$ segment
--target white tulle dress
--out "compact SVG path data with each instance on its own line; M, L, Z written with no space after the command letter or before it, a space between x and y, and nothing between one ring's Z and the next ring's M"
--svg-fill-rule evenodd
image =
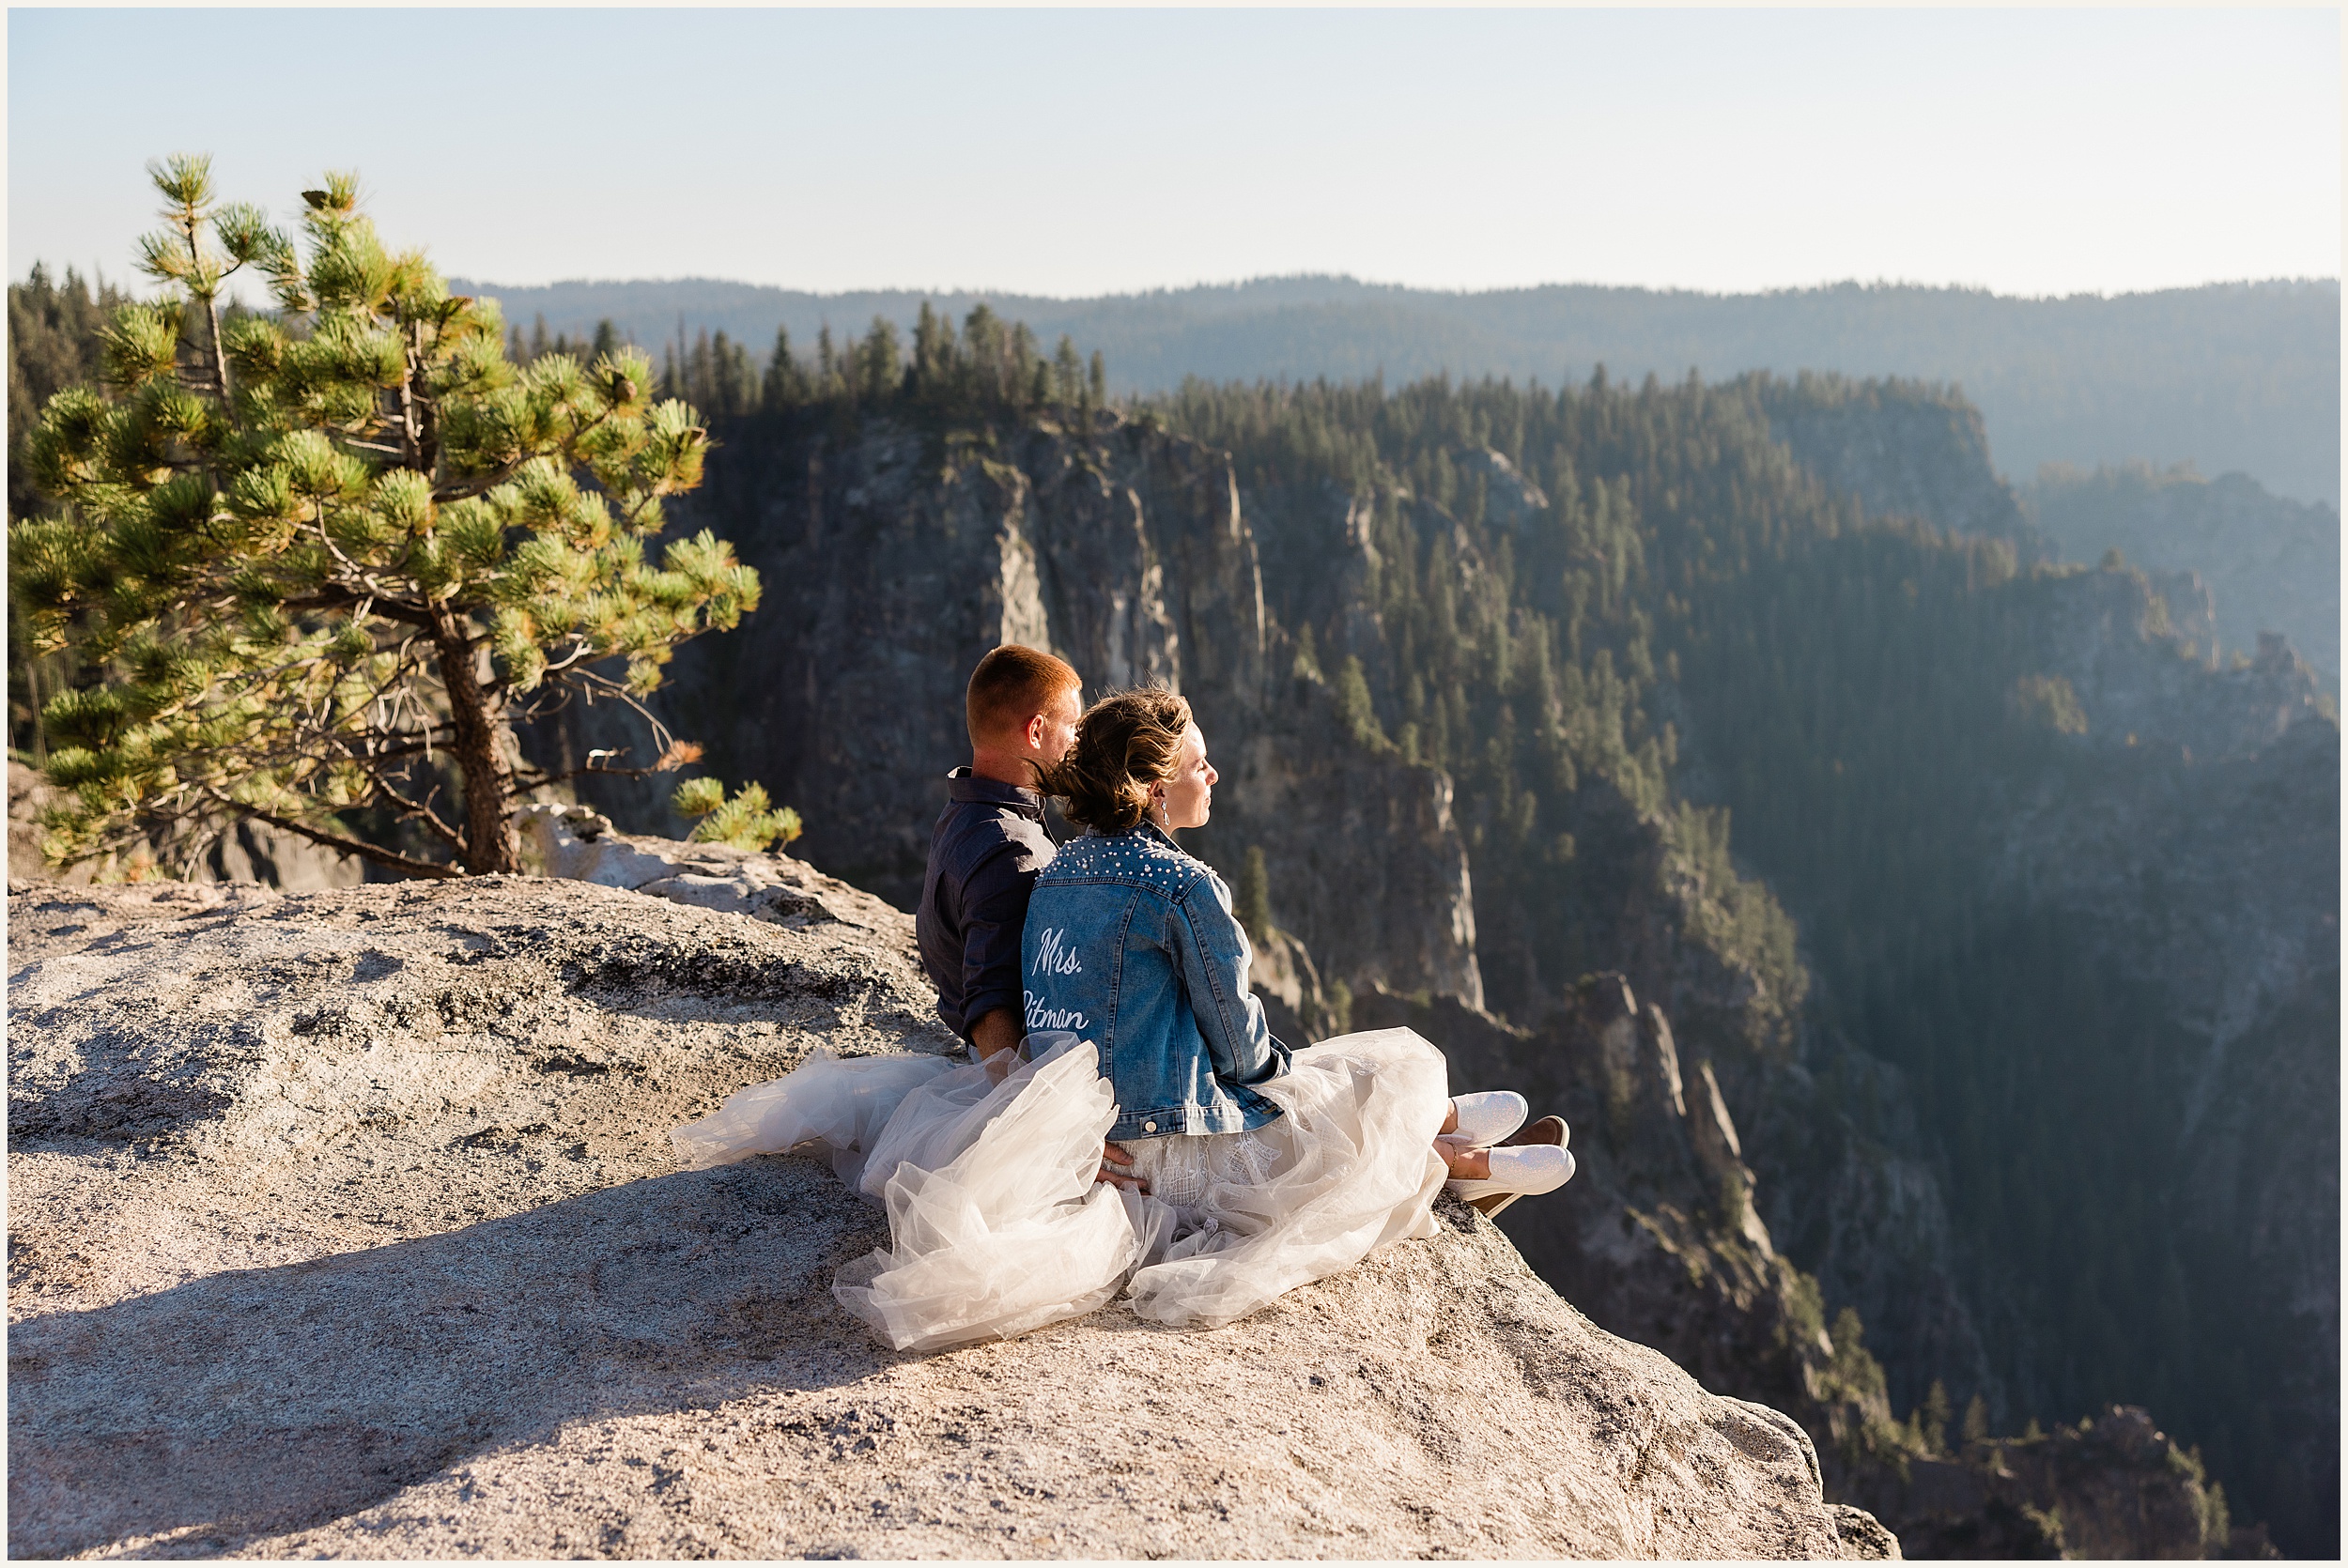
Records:
M1099 1308L1125 1288L1137 1314L1173 1326L1213 1327L1237 1319L1294 1286L1342 1270L1389 1240L1434 1235L1431 1205L1446 1173L1431 1144L1447 1110L1446 1067L1441 1053L1410 1029L1344 1035L1295 1053L1290 1072L1255 1088L1281 1108L1280 1117L1253 1132L1139 1140L1124 1145L1152 1190L1148 1195L1096 1181L1104 1137L1116 1115L1093 1046L1070 1035L1030 1037L1031 1061L1003 1055L984 1064L925 1056L839 1057L825 1050L784 1078L736 1092L713 1114L671 1133L689 1169L716 1166L765 1152L826 1152L840 1176L887 1207L891 1245L839 1270L834 1295L894 1348L926 1350L1012 1335Z

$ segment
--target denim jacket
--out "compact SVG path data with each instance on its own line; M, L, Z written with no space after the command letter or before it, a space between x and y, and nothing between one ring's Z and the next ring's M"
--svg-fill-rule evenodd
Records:
M1238 1131L1263 1126L1279 1115L1279 1108L1249 1087L1288 1071L1290 1050L1270 1035L1261 1005L1249 989L1250 947L1232 912L1231 894L1213 871L1147 822L1122 834L1088 833L1065 844L1035 881L1022 942L1026 1020L1029 1032L1072 1031L1096 1045L1116 1096L1119 1115L1108 1135L1113 1140Z

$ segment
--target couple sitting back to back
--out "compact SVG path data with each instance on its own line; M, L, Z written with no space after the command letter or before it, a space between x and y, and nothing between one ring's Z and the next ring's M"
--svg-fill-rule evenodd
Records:
M974 760L950 776L950 801L935 824L917 927L924 963L939 991L939 1012L982 1060L1035 1033L1074 1033L1096 1045L1120 1108L1100 1176L1112 1182L1133 1179L1129 1144L1138 1143L1148 1165L1164 1163L1151 1140L1255 1132L1281 1114L1255 1086L1290 1070L1293 1052L1272 1036L1249 984L1250 946L1221 878L1176 845L1171 834L1208 822L1216 774L1185 699L1159 689L1116 693L1083 710L1079 673L1054 655L1010 644L982 657L968 684L965 710ZM1466 1097L1444 1111L1434 1147L1459 1191L1493 1212L1519 1194L1560 1186L1572 1171L1562 1121L1545 1117L1495 1172L1489 1150L1522 1123L1522 1099L1507 1093ZM1044 796L1058 795L1084 836L1057 848L1044 828Z
M1122 1291L1138 1315L1177 1327L1211 1327L1244 1316L1294 1286L1341 1271L1387 1241L1435 1235L1432 1202L1444 1186L1491 1213L1522 1194L1554 1190L1572 1174L1565 1123L1552 1115L1524 1128L1525 1100L1506 1090L1450 1098L1442 1053L1407 1028L1353 1033L1294 1050L1273 1038L1249 983L1250 948L1226 884L1171 837L1209 821L1216 774L1185 699L1159 689L1118 693L1082 709L1077 673L1049 653L1005 646L983 658L967 689L972 764L954 770L934 838L916 932L944 1021L971 1045L976 1061L896 1053L845 1059L820 1051L782 1079L745 1088L673 1136L687 1162L702 1168L765 1152L827 1148L841 1176L887 1207L892 1244L840 1269L834 1295L894 1348L928 1350L1013 1334L1095 1310ZM1044 827L1047 794L1083 834L1056 848Z

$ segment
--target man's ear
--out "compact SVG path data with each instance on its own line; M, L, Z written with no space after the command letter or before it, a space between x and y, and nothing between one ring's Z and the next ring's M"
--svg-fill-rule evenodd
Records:
M1027 748L1032 751L1040 751L1046 723L1046 716L1041 713L1030 715L1024 728L1023 734Z

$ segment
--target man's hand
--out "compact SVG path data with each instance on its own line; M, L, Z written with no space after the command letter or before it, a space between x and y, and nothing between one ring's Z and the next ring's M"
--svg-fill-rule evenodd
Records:
M1147 1181L1134 1174L1132 1157L1112 1142L1104 1142L1103 1147L1103 1163L1095 1180L1124 1188L1129 1188L1146 1193L1149 1190Z
M1001 1052L1014 1050L1025 1037L1026 1032L1017 1014L1008 1007L992 1010L973 1025L970 1034L971 1043L978 1057L984 1060Z

